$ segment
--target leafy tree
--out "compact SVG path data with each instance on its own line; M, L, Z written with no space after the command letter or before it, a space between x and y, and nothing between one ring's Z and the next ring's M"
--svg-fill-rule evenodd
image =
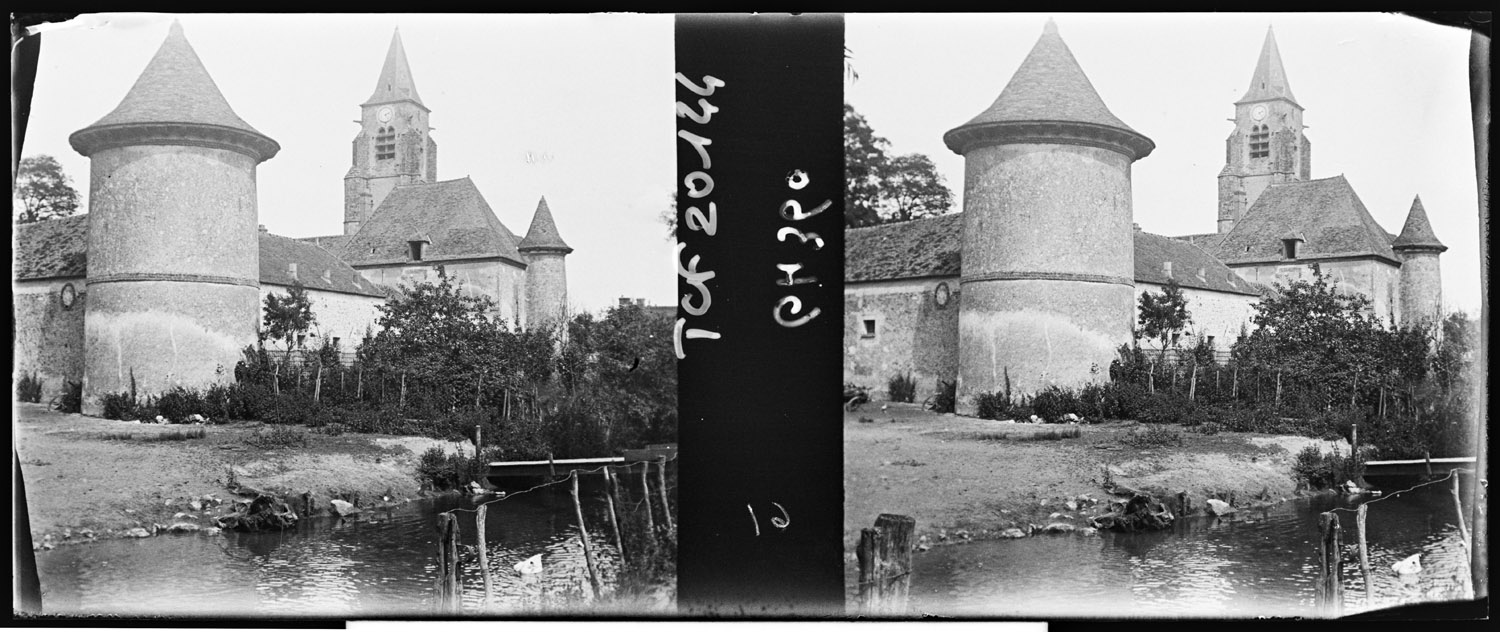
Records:
M564 392L554 419L554 444L581 453L674 439L676 435L676 362L671 342L672 321L654 316L634 304L611 308L602 319L583 313L568 323L569 334L561 355L559 371Z
M674 191L671 196L671 201L670 206L662 211L658 216L658 220L662 222L667 228L667 241L675 241L677 238L677 193Z
M845 216L846 226L854 227L877 224L880 220L876 211L880 203L883 178L887 172L889 160L886 154L889 144L885 138L875 135L863 115L857 113L851 105L844 103L845 206Z
M284 341L286 345L286 354L289 361L293 350L301 345L300 337L306 333L316 321L308 294L303 286L297 284L290 287L286 296L270 293L264 298L262 337L271 339Z
M79 194L71 185L71 178L63 172L61 164L50 155L38 155L21 159L18 168L14 196L19 203L14 210L14 223L21 224L74 215L78 212Z
M944 183L944 179L930 158L923 154L912 153L899 156L889 161L886 169L884 197L894 203L887 205L886 222L896 222L940 215L948 211L953 203L953 194Z
M1138 322L1142 335L1160 341L1160 362L1164 363L1167 349L1177 343L1172 336L1181 332L1191 321L1191 315L1188 309L1188 302L1175 278L1170 280L1161 293L1142 292L1138 302Z

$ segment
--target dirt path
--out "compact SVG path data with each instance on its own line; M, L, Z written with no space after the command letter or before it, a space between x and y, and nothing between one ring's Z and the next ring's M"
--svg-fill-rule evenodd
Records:
M918 534L927 544L996 537L1005 529L1062 522L1084 527L1087 517L1104 512L1106 503L1079 501L1080 495L1103 501L1109 497L1101 487L1108 480L1135 488L1170 492L1187 491L1195 507L1203 507L1205 498L1234 496L1236 503L1278 502L1296 495L1297 485L1291 474L1292 459L1303 446L1325 444L1309 438L1230 433L1207 436L1182 430L1183 446L1137 450L1120 441L1142 424L1126 422L1079 426L1020 424L931 413L913 404L872 404L844 415L845 551L853 551L861 529L872 525L881 512L914 516ZM1082 436L1055 440L1024 440L1033 434L1078 428Z
M161 435L195 429L191 426L129 423L54 412L39 404L14 404L13 432L25 479L31 531L37 546L119 535L129 528L187 522L206 527L229 506L204 500L205 495L225 500L233 497L226 488L231 481L275 494L313 493L315 506L326 512L330 498L359 498L362 505L396 504L420 495L415 469L419 454L433 445L452 452L458 444L422 438L373 435L328 436L297 428L307 439L306 446L259 450L245 441L264 425L255 422L204 426L206 437L167 441L149 440Z

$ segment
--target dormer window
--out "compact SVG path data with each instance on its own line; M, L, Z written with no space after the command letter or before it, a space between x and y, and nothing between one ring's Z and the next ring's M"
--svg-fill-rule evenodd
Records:
M425 241L418 240L408 241L409 247L409 253L412 261L421 261L423 260Z
M382 126L377 131L375 150L377 160L385 160L394 159L396 153L395 148L395 132L394 127Z
M1269 126L1255 125L1252 129L1249 140L1250 140L1249 149L1251 158L1265 158L1269 156Z
M293 279L298 279L298 263L292 262L288 264L288 275Z
M1295 238L1287 238L1282 240L1283 244L1284 259L1293 260L1297 258L1297 247L1300 240Z

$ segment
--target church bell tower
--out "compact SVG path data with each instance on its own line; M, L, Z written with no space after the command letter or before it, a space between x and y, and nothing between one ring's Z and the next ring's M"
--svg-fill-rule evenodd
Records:
M1269 27L1248 91L1235 105L1234 129L1226 142L1226 164L1219 176L1219 200L1217 233L1228 233L1269 185L1310 179L1310 143L1303 132L1303 108L1294 100L1273 32Z
M345 206L344 235L355 234L396 186L436 181L437 145L430 135L429 110L423 103L416 89L398 29L393 36L374 92L361 106L360 131L353 142L352 166L345 178Z

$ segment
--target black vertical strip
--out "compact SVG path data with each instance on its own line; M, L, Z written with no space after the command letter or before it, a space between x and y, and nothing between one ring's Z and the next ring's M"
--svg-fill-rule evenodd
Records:
M688 616L839 616L843 615L841 367L843 248L842 221L842 111L843 21L841 16L679 16L676 22L676 93L679 115L678 162L679 313L680 509L678 579L679 612ZM718 338L692 338L709 331Z

